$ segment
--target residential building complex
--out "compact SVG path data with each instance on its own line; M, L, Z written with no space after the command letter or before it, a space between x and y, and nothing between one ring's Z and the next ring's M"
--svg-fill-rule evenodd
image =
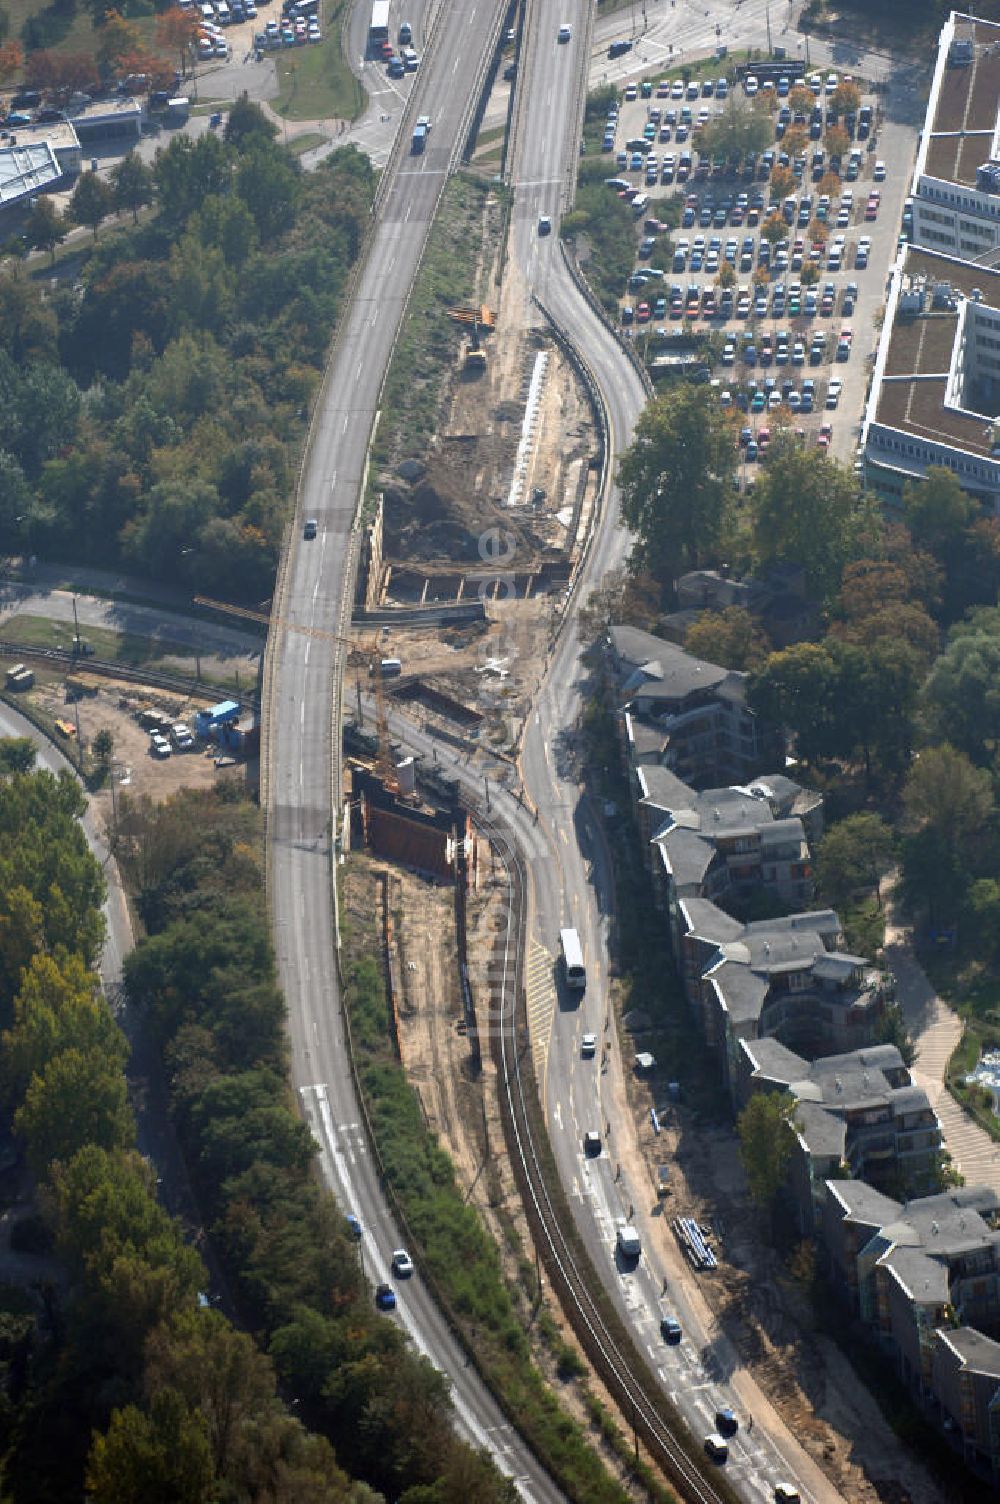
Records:
M893 1359L903 1380L927 1415L959 1443L967 1461L992 1475L995 1486L1000 1480L1000 1344L993 1334L1000 1334L1000 1199L987 1187L966 1187L901 1203L859 1181L828 1181L820 1235L834 1289Z
M763 722L746 705L747 675L696 659L676 644L633 627L617 626L609 630L610 657L619 705L626 711L624 728L629 756L634 759L633 749L670 769L688 784L746 782L767 768L782 765L784 749L780 730Z

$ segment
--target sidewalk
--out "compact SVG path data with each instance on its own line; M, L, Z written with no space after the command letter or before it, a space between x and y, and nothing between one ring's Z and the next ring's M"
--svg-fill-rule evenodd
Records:
M890 923L887 927L885 951L888 965L897 978L898 997L906 1027L917 1051L911 1073L915 1085L924 1089L940 1121L945 1145L967 1184L984 1184L1000 1194L1000 1147L958 1104L943 1085L947 1063L962 1034L962 1020L936 993L914 954L910 929Z

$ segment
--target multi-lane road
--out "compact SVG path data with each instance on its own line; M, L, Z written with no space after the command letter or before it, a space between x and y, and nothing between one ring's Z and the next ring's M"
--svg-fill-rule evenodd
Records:
M502 16L495 2L440 5L402 128L406 133L417 108L435 123L426 153L391 160L372 241L323 386L300 490L299 518L316 517L320 536L313 542L294 539L276 599L276 615L305 632L279 630L272 639L267 716L269 880L279 972L289 1007L293 1076L320 1147L323 1171L343 1206L362 1217L366 1269L373 1280L384 1280L396 1236L365 1141L346 1054L333 938L338 772L334 734L339 683L336 643L315 633L343 634L350 610L350 543L382 379L441 189L463 139L472 92L470 55L481 57L498 34ZM580 1128L604 1126L612 1094L622 1094L621 1063L612 1047L606 1076L580 1060L579 1036L584 1027L603 1033L607 975L605 932L611 888L575 770L559 750L580 709L581 647L572 615L565 624L526 735L522 760L525 783L540 813L536 826L512 799L506 812L530 865L533 909L528 942L553 959L559 924L573 922L587 938L591 986L581 1011L551 1010L545 1083L547 1108L556 1157L584 1238L627 1319L697 1434L706 1434L714 1405L730 1399L703 1363L697 1317L678 1288L671 1297L688 1333L679 1353L667 1358L657 1338L664 1269L651 1241L636 1273L620 1274L610 1256L613 1218L629 1198L640 1208L647 1196L614 1176L608 1155L583 1168ZM612 467L646 401L644 385L620 344L582 297L565 268L558 242L559 216L569 204L585 82L597 68L586 0L530 0L521 55L510 255L526 324L541 317L529 300L533 292L575 346L604 394ZM517 1478L526 1498L558 1497L473 1374L417 1277L404 1289L399 1313L417 1345L451 1376L460 1427ZM777 1477L798 1477L809 1499L836 1497L787 1436L778 1446L763 1422L734 1445L729 1478L747 1499L769 1498ZM578 589L581 593L624 557L627 547L612 486ZM426 733L393 725L419 753L433 752ZM687 41L688 54L711 47L715 21L703 16L704 42ZM552 235L538 234L542 214L552 219ZM764 10L763 0L744 0L747 14ZM569 42L556 40L563 24L573 27ZM438 748L437 761L452 765L452 755Z
M384 376L409 292L444 182L459 150L474 89L474 65L499 33L502 9L496 0L444 0L436 13L434 41L418 74L419 109L434 121L430 142L422 156L403 155L387 186L353 298L345 314L316 411L300 488L298 525L276 600L276 615L307 631L281 630L272 639L265 732L270 771L267 804L269 891L279 975L288 1004L293 1080L320 1148L321 1169L343 1208L361 1217L365 1269L373 1283L389 1279L390 1252L399 1242L366 1142L348 1062L334 945L336 796L338 777L333 730L339 730L337 644L317 633L342 633L350 619L352 532L364 481L368 446ZM417 1275L400 1290L399 1316L417 1347L450 1377L459 1427L473 1443L487 1448L507 1473L518 1478L522 1497L550 1504L561 1497L482 1385ZM318 538L308 543L300 537L304 517L318 519Z

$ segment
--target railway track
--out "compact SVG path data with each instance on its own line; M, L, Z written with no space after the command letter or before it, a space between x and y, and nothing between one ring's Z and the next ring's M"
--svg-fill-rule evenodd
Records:
M607 1311L592 1293L602 1287L585 1254L572 1243L565 1230L570 1209L556 1207L546 1157L538 1121L537 1094L528 1069L529 1047L521 1003L527 904L527 874L511 831L479 804L469 804L478 825L489 838L506 874L509 898L506 930L493 961L490 1045L497 1065L505 1136L527 1216L546 1271L582 1346L635 1432L678 1493L689 1504L734 1504L736 1495L724 1478L708 1479L692 1453L686 1424L674 1411L616 1313Z

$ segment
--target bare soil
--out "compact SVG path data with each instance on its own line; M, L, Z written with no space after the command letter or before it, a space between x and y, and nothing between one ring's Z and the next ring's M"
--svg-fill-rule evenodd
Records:
M114 739L113 766L116 792L147 796L160 803L184 787L205 787L223 778L245 778L248 772L243 765L217 770L213 762L217 749L198 742L195 749L162 760L151 756L149 734L137 722L136 711L154 706L178 721L191 721L195 710L208 705L211 695L197 700L154 689L146 691L132 683L79 672L74 676L89 691L75 701L67 695L64 679L40 672L26 698L34 710L50 721L60 719L76 725L79 717L79 733L86 747L100 730L109 729ZM92 802L106 828L111 822L112 798L109 786L94 794Z
M476 1207L497 1247L505 1277L531 1337L535 1361L564 1406L583 1427L620 1483L640 1497L621 1461L594 1429L584 1401L583 1384L613 1413L612 1399L588 1370L584 1379L566 1379L558 1373L558 1348L570 1349L586 1364L571 1329L544 1279L538 1292L531 1240L507 1155L499 1110L496 1075L489 1047L488 967L484 964L504 923L504 889L492 874L486 850L479 893L470 894L467 910L468 945L484 1061L478 1077L471 1071L468 1039L458 1028L462 1013L457 966L454 891L397 868L388 869L398 970L404 998L397 1012L401 1056L408 1078L420 1097L425 1119L449 1155L467 1199ZM374 868L369 889L372 906L377 904ZM619 1417L621 1433L628 1433L627 1422Z

